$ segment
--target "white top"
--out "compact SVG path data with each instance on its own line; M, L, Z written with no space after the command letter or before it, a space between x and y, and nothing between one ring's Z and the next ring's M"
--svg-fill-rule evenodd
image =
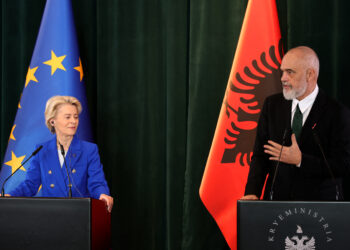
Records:
M63 158L63 156L60 149L58 149L58 154L61 167L62 168L64 162L64 158L67 154L67 152L65 152L65 156Z

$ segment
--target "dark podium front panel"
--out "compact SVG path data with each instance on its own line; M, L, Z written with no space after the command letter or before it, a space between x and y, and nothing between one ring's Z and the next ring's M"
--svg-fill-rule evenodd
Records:
M238 201L237 206L237 214L238 250L268 249L289 249L344 250L350 249L350 202L289 202L267 201Z
M64 198L25 198L5 197L0 199L0 249L4 249L8 250L13 249L70 249L74 250L83 249L110 249L110 215L106 210L104 202L88 198L74 198L70 199Z

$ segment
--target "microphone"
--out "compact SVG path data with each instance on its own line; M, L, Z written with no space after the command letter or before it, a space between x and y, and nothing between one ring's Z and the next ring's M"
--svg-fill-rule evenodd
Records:
M320 150L323 158L323 160L330 174L331 178L335 185L336 193L336 201L340 201L339 200L340 197L342 201L343 199L342 195L340 195L339 188L338 183L337 185L336 179L332 170L326 157L322 146L321 143L320 139L315 129L317 123L315 123L312 128L312 132L314 139Z
M68 170L67 164L65 158L65 151L63 145L58 142L60 146L62 157L63 155L64 161L65 166L68 179L69 195L69 196L67 197L72 198L72 185L70 180L70 176Z
M269 200L272 201L273 199L273 189L275 182L278 170L280 163L281 156L283 148L285 144L285 141L287 134L288 129L286 128L284 131L281 147L280 154L279 152L279 157L275 168L275 172L273 178L271 186Z
M34 156L44 147L41 144L31 155L31 156L24 161L11 175L7 177L3 183L1 190L1 195L3 198L4 194L4 188L5 184L18 170L22 167Z

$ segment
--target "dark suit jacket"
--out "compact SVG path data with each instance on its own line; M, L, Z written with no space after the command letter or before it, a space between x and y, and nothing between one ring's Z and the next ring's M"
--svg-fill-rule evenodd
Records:
M348 109L335 101L327 97L324 92L320 89L315 101L302 129L299 142L299 147L302 153L302 161L300 167L281 163L277 172L276 179L273 189L273 200L334 200L336 195L334 180L332 180L330 172L323 159L320 149L315 140L312 130L313 126L319 138L327 159L337 181L341 186L344 176L348 175L350 163L350 114ZM246 187L245 194L254 194L260 197L266 176L268 174L264 196L264 199L268 199L275 170L276 162L268 159L269 155L264 152L263 144L267 144L267 140L272 140L281 144L284 132L287 128L286 146L291 146L291 109L292 101L286 101L281 93L269 97L266 99L260 116L250 170Z
M65 166L61 167L59 160L56 140L56 136L49 141L42 144L43 148L34 157L26 174L26 179L16 188L8 193L13 196L32 196L36 194L41 183L42 185L42 197L68 197L68 179ZM104 174L98 151L98 145L80 140L74 136L66 156L66 161L70 176L72 185L72 197L89 197L98 199L101 194L105 194L109 195L109 189Z

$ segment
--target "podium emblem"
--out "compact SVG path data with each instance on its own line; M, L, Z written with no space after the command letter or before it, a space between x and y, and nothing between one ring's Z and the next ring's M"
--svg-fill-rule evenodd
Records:
M297 224L297 229L296 231L297 235L295 235L290 238L287 236L285 240L285 250L315 250L315 241L314 237L311 237L311 238L303 234L302 228L298 225Z

